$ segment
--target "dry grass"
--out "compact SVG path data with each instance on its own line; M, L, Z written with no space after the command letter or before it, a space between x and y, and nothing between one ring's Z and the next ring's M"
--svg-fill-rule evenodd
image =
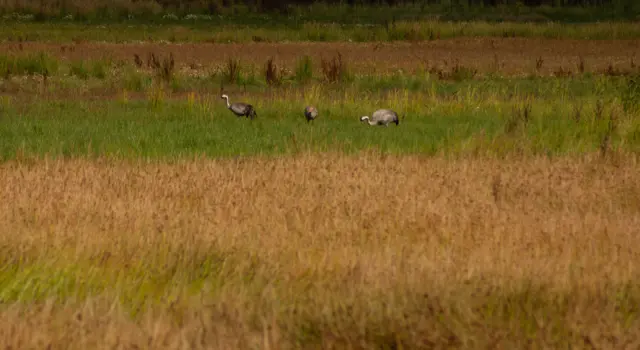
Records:
M324 79L326 81L330 83L335 83L344 80L347 74L347 69L345 64L342 59L342 55L339 53L331 59L321 59L321 67Z
M280 85L282 81L282 75L275 63L273 58L269 58L265 66L264 72L265 80L268 85Z
M618 155L614 164L595 159L457 159L381 156L372 153L355 157L332 155L301 155L290 158L179 161L173 164L87 160L41 160L0 164L0 229L3 245L3 267L19 269L33 262L53 270L55 266L76 266L78 272L66 299L52 287L46 292L58 302L8 301L5 282L0 293L5 302L0 315L0 346L16 348L37 347L103 348L114 346L141 348L281 348L319 346L325 348L433 347L506 348L557 347L570 343L579 347L635 348L640 340L637 280L640 257L636 250L640 229L640 167L635 156ZM145 276L161 273L169 275L157 301L148 301L132 319L116 300L145 287ZM209 274L192 294L186 292L180 276L201 270L211 256L223 257L217 279ZM107 279L112 268L118 277L92 297L74 293L97 276ZM37 279L27 284L13 287L20 289L37 288Z
M170 53L169 56L162 59L160 59L152 52L148 57L147 66L153 70L157 79L167 84L171 82L174 76L175 62L173 57L173 53ZM137 55L134 57L139 58ZM137 66L137 59L136 64Z

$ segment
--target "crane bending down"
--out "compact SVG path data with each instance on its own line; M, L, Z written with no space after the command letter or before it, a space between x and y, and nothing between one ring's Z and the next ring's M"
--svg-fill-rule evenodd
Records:
M306 117L307 122L309 122L313 120L318 116L318 112L316 108L312 106L307 106L304 111L305 119Z
M244 116L253 119L257 117L257 114L254 108L251 104L243 103L241 102L229 103L229 98L226 94L222 94L221 98L226 100L226 104L228 109L232 111L236 116L240 117Z
M367 116L362 116L360 119L361 123L366 121L369 125L383 125L387 127L389 126L389 123L394 123L399 126L399 118L396 112L392 110L388 109L379 109L374 112L371 118Z

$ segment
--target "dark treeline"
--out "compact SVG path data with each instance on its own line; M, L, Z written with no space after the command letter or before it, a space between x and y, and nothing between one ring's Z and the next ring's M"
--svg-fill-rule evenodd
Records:
M631 5L638 0L408 0L323 0L322 3L330 4L343 3L351 5L394 5L409 4L418 5L422 4L427 5L450 5L457 6L461 5L474 6L483 6L487 7L506 5L515 5L520 4L530 7L542 6L559 7L583 7L587 6L592 7L598 6ZM235 4L242 4L265 9L272 8L282 8L292 5L308 5L319 1L316 0L222 0L223 6L231 6ZM200 4L207 3L218 3L218 0L208 1L197 0L193 1L186 0L158 0L158 2L166 6L174 6L191 2Z
M155 0L165 8L170 7L210 7L213 13L217 7L229 7L241 4L260 10L284 10L290 6L303 5L309 5L319 2L326 4L347 4L352 6L365 5L388 5L393 6L407 4L415 5L438 6L464 6L475 7L479 6L486 7L509 6L523 5L527 7L537 7L544 6L564 8L571 7L618 7L624 10L631 10L636 2L640 2L640 0L324 0L320 1L314 0Z
M235 9L243 8L247 11L257 13L286 13L295 8L306 7L310 5L329 5L329 10L322 11L335 11L330 6L339 4L341 8L357 6L370 6L395 17L399 9L393 9L393 16L385 6L405 8L408 15L418 17L423 14L444 13L455 13L462 16L480 16L493 13L495 8L499 8L502 13L509 12L519 13L522 8L546 14L553 13L561 19L565 17L564 13L573 9L581 9L591 14L589 20L618 18L637 19L640 8L640 0L320 0L149 0L0 0L0 13L32 13L36 19L45 20L72 14L74 18L91 20L103 18L119 19L126 18L150 18L165 13L183 14L194 13L213 15L235 13ZM314 17L319 14L314 11Z
M520 3L526 6L548 6L555 7L578 6L596 6L613 5L618 3L622 4L627 3L631 4L636 0L423 0L419 1L389 0L329 0L321 2L328 3L338 3L345 2L352 5L365 4L363 5L388 4L400 4L405 3L435 5L461 5L476 6L480 5L485 6L514 5ZM279 2L287 4L309 4L315 2L315 0L280 0ZM235 0L238 2L247 2L245 1ZM263 0L264 3L271 0ZM170 2L173 0L165 0Z

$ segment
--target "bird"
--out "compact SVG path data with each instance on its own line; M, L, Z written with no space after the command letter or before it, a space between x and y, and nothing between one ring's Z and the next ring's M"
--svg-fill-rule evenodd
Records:
M311 106L307 106L304 111L304 114L308 123L315 119L318 115L318 111L315 107Z
M387 127L389 126L389 123L394 123L399 126L399 118L396 112L392 110L388 109L377 109L373 114L371 118L368 116L362 116L360 119L361 123L366 121L369 125L383 125Z
M240 102L236 102L231 104L229 102L229 98L226 94L222 94L221 98L226 100L227 108L231 110L236 116L240 117L244 116L253 119L257 117L257 114L253 106L250 104Z

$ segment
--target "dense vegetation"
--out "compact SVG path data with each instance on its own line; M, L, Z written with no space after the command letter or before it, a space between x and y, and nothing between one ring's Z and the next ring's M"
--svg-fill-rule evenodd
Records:
M440 0L408 1L389 0L385 1L359 1L261 0L147 0L143 1L127 0L114 1L100 0L84 1L76 0L52 1L48 0L40 1L11 0L0 3L0 11L5 21L10 19L43 21L55 19L90 21L174 20L180 17L195 20L219 21L222 15L226 20L237 24L282 25L294 24L300 21L352 23L381 23L393 20L415 20L437 17L443 20L494 20L582 22L601 20L636 20L640 12L640 6L635 0L527 0L523 1L507 0Z

